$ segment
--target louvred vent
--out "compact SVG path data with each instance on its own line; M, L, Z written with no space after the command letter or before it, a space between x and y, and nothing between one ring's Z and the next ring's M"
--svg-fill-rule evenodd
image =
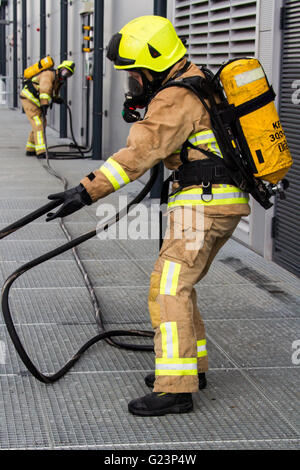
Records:
M219 65L226 61L243 56L255 56L255 50L256 27L257 11L257 0L250 1L230 0L225 1L215 0L175 0L175 19L174 23L178 35L186 39L189 59L198 65L205 65L213 71L217 70Z

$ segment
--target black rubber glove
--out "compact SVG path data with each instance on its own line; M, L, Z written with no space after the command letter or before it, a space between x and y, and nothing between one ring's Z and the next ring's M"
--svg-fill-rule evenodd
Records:
M41 107L43 115L46 116L48 111L49 105L42 105Z
M92 200L88 193L82 184L63 192L49 195L47 199L54 200L61 200L62 206L54 213L48 213L47 215L46 222L51 221L58 217L64 217L69 215L79 210L86 205L92 205Z

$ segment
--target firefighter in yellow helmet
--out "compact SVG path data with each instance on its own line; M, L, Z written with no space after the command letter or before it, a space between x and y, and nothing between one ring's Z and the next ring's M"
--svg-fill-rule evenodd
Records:
M154 388L153 392L130 402L128 408L131 413L143 416L156 416L171 413L183 413L193 410L192 392L206 387L205 373L208 368L205 329L198 307L194 286L207 272L218 251L231 236L242 216L249 215L248 194L235 187L226 175L217 177L217 173L210 183L211 194L207 195L207 184L191 184L181 190L175 180L168 204L168 223L167 232L151 277L149 295L149 310L154 331L155 363L155 372L144 379L147 385ZM169 170L174 170L174 181L184 155L186 167L194 166L196 161L206 167L208 161L207 152L212 150L221 157L215 137L212 131L209 114L196 95L186 88L174 86L159 89L171 80L179 80L187 77L204 76L198 67L185 58L186 49L169 21L159 16L144 16L131 21L113 36L109 44L107 57L114 62L115 69L128 71L130 92L125 102L123 116L128 121L135 121L131 127L126 146L114 154L98 169L83 178L78 186L63 193L52 195L48 198L61 200L62 206L56 213L48 215L47 220L65 216L106 196L138 178L161 160ZM136 107L147 106L144 118L140 120ZM186 146L187 138L194 146ZM221 168L221 163L216 165L217 170Z
M26 145L26 156L37 156L41 158L45 157L45 144L43 122L46 127L46 116L48 109L52 102L61 103L61 99L59 96L60 87L64 84L66 79L74 74L75 70L75 64L73 61L65 60L58 66L57 70L49 69L43 71L26 81L26 83L20 94L23 108L32 127Z

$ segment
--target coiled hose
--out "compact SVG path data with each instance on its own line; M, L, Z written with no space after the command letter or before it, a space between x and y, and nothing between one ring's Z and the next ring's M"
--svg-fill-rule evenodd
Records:
M70 131L72 139L72 143L68 144L59 145L51 146L47 148L48 152L47 158L50 159L63 160L84 159L91 158L91 155L84 155L89 154L92 150L92 145L88 148L83 147L78 144L75 138L73 128L73 124L71 108L66 101L62 99L62 103L67 109L69 117ZM49 150L57 149L61 149L63 147L74 148L77 152L75 153L68 151L65 152L61 150L58 150L54 152Z
M60 224L69 241L65 244L25 264L12 273L5 282L2 289L2 308L4 319L6 325L11 339L21 359L31 374L40 381L44 383L51 383L55 382L65 375L74 365L80 358L85 351L97 342L104 339L112 345L125 349L136 350L153 351L153 346L147 345L139 345L123 343L110 339L113 337L125 336L148 337L153 338L154 334L153 331L135 330L117 330L105 331L101 316L100 308L94 291L88 276L83 266L75 249L75 247L92 238L99 232L107 229L112 225L116 223L129 212L132 206L141 202L150 191L156 180L159 169L157 165L153 170L151 177L141 192L123 209L108 221L96 229L86 233L72 240L62 220L60 220ZM97 324L101 332L84 344L70 360L57 372L51 375L46 375L39 371L28 355L23 345L15 328L10 309L9 302L9 294L12 284L23 274L38 265L69 250L73 249L75 260L79 267L82 273L93 304ZM52 201L0 231L0 239L3 238L48 212L61 204L57 201ZM46 170L51 174L62 181L66 190L67 187L67 180L56 172L49 164L49 157L47 148L46 133L45 137L47 165L43 165Z

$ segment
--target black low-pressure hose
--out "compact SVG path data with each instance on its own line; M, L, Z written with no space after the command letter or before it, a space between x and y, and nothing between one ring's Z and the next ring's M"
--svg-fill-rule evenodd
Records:
M72 250L73 256L77 265L81 272L93 306L95 314L95 318L99 329L105 331L104 325L102 319L102 315L96 294L93 287L89 277L83 265L77 252L76 247L73 247ZM50 166L46 132L45 125L44 127L44 135L46 151L46 162L47 164L43 166L50 174L60 180L63 184L64 190L68 190L68 183L65 177L64 177L59 174ZM153 350L153 347L149 346L125 343L115 340L109 338L105 340L111 345L121 348L132 350ZM66 237L71 242L72 238L67 228L64 223L64 219L60 217L59 222L60 226ZM124 213L129 210L132 204L135 204L140 201L134 200L130 205L125 208ZM43 122L45 123L45 119Z
M58 380L66 374L80 358L87 349L100 340L105 339L113 345L121 348L135 350L153 351L153 346L147 345L139 345L122 343L110 338L120 336L129 336L148 337L153 338L154 334L153 331L135 330L118 330L104 331L104 327L101 318L100 312L98 306L97 324L103 331L83 345L71 359L57 372L51 375L46 375L39 371L28 355L20 339L13 322L9 304L9 294L12 284L23 274L29 270L69 250L94 237L97 233L107 229L112 225L118 222L121 218L127 214L132 206L141 202L150 191L156 180L158 173L158 165L156 165L149 180L143 189L127 206L108 221L96 229L86 233L47 253L25 264L12 273L5 282L2 289L2 310L5 323L12 341L21 359L31 374L43 383L52 383ZM61 204L56 201L52 201L0 231L0 239L3 238L48 212ZM66 180L55 172L49 165L48 156L46 151L48 171L56 177L62 180L66 186Z
M143 189L135 199L129 203L129 205L96 230L96 229L86 233L51 251L25 264L19 268L8 277L2 289L2 311L7 328L12 341L22 361L33 376L43 383L51 383L60 379L79 359L84 352L91 346L100 340L117 336L143 336L153 338L154 335L152 331L134 330L118 330L104 331L90 340L67 362L65 366L56 373L52 375L45 375L38 370L29 357L21 342L13 322L9 304L9 294L11 286L19 277L32 268L65 252L94 237L100 231L106 230L112 225L120 220L123 216L127 214L131 206L140 202L147 195L154 183L159 169L156 167L150 179ZM40 216L46 213L46 206L41 207L40 211L35 211L35 217L33 218L32 213L27 216L30 221L34 220ZM126 348L142 350L153 351L153 346L143 345L138 347L135 345L126 345ZM0 238L4 238L8 233L7 227L0 232Z
M54 152L50 151L48 158L53 159L59 160L78 159L86 159L91 158L91 155L84 155L89 154L92 150L92 145L89 149L79 146L75 138L73 129L73 125L72 114L70 106L65 102L67 101L62 100L63 102L62 104L66 106L68 111L69 116L70 130L73 142L70 144L57 145L48 147L48 150L52 150L57 148L61 149L62 147L66 147L70 148L72 147L78 151L76 153L60 151L59 150Z

